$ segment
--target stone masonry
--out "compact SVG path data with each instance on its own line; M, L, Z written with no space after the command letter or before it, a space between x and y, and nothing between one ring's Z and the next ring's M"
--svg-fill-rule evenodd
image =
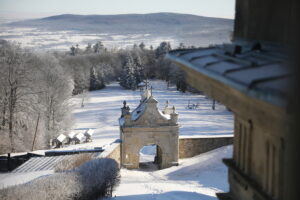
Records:
M147 145L157 145L157 154L155 159L158 164L160 169L166 168L178 164L179 144L178 140L179 134L179 129L177 121L178 119L178 115L175 111L175 107L169 107L168 102L163 111L159 111L157 106L158 102L152 95L149 90L146 89L139 105L134 111L130 112L130 108L127 106L125 101L122 109L122 114L119 120L120 127L121 149L121 166L130 169L139 168L139 155L140 149Z

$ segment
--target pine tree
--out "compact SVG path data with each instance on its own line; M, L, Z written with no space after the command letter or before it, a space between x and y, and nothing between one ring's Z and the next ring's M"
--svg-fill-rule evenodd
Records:
M141 57L137 51L136 53L133 60L134 60L135 67L136 67L134 71L134 73L137 83L138 84L144 80L145 79L144 76L144 68Z
M93 47L94 51L94 53L102 53L100 52L104 50L104 46L102 42L101 41L97 42Z
M131 55L129 53L126 58L126 62L123 68L122 73L120 79L120 85L125 88L128 89L136 89L137 87L137 80L135 74L136 65L135 64L133 59Z
M161 42L159 47L157 47L156 51L155 49L156 56L157 58L162 57L166 54L171 50L171 46L169 42Z
M91 67L90 72L90 85L89 89L90 91L94 90L98 90L104 88L105 86L102 80L99 80L99 76L98 76L96 71L94 67Z

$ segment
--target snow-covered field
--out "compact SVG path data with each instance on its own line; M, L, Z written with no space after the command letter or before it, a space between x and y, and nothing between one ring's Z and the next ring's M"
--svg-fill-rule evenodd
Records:
M228 189L226 168L221 161L222 158L231 157L232 147L228 146L191 158L180 160L179 166L161 170L121 170L121 183L114 193L115 197L113 199L121 200L150 199L198 199L207 200L216 199L215 192L225 191ZM82 96L78 95L71 100L74 108L73 115L74 123L73 130L77 132L88 129L94 129L93 142L68 146L63 149L84 149L98 147L104 147L104 148L119 138L119 130L118 119L121 113L120 109L123 105L123 101L126 100L132 111L139 104L140 98L140 91L134 91L122 89L117 83L112 83L104 89L97 91L89 92L84 100L84 107L81 108ZM212 100L202 95L198 94L184 93L178 92L174 86L168 88L166 83L162 81L150 81L153 88L153 95L159 102L159 108L163 110L166 100L176 107L176 111L179 113L180 137L217 136L232 135L233 129L233 115L223 105L216 103L216 110L212 110ZM7 186L26 182L38 177L53 173L53 171L7 174L0 174L0 188ZM144 155L141 161L150 161L155 153L154 147L148 146L140 152ZM187 109L188 103L200 105L197 109Z
M232 146L227 146L192 158L180 160L179 166L157 171L149 169L137 170L133 170L121 169L121 183L114 193L114 199L119 200L140 200L155 199L159 200L172 199L194 199L209 200L216 199L215 192L228 191L227 174L227 169L222 162L222 158L232 157ZM176 109L179 114L180 132L180 137L193 137L213 135L231 135L233 131L233 115L222 105L216 103L216 110L212 110L212 100L198 94L184 93L178 92L174 86L167 88L166 82L160 81L151 81L154 96L159 102L160 110L164 107L166 100L169 100L171 105L175 105ZM119 137L119 128L117 120L120 115L120 109L124 100L126 100L132 111L138 104L140 99L140 91L131 91L122 89L117 83L115 83L102 90L89 93L89 98L84 108L79 108L80 96L75 99L77 107L74 111L75 124L74 129L78 130L89 128L95 128L94 143L102 146L112 142ZM147 146L141 150L141 162L153 160L153 154L155 154L154 146ZM199 104L198 109L186 109L189 102L192 104Z
M84 32L70 30L66 31L47 31L36 28L9 27L0 24L0 29L2 30L0 33L0 39L21 43L23 47L30 48L37 50L49 50L68 51L73 44L74 47L77 43L80 49L84 50L88 43L94 44L99 41L103 43L105 47L112 48L110 49L132 48L134 44L139 44L143 42L149 47L151 45L155 47L159 45L162 41L170 42L174 46L178 46L179 42L177 39L171 36L154 36L150 34L124 34L124 35L108 33L82 33Z
M211 135L232 135L233 131L233 116L222 104L216 104L216 110L212 110L212 100L202 95L189 93L184 93L178 92L174 86L167 88L167 84L162 81L150 81L153 88L153 95L159 102L159 108L162 110L167 100L169 100L170 105L174 105L179 115L180 133L180 137L206 136ZM85 105L82 109L80 105L82 99L80 96L74 97L74 130L77 131L84 130L90 128L95 129L95 132L93 136L93 143L88 144L76 145L74 146L79 147L88 145L95 146L102 146L110 143L119 138L119 128L118 119L121 113L121 108L123 105L123 101L126 100L132 111L134 109L138 106L140 99L140 91L125 90L116 83L112 83L102 90L89 92L88 99L85 99ZM199 104L198 109L186 109L190 100L190 104Z

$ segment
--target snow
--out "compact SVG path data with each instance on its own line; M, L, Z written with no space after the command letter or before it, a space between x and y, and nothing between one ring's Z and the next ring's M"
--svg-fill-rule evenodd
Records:
M183 199L196 200L213 200L217 199L215 193L229 190L228 189L227 176L227 167L221 162L222 158L227 158L232 156L232 146L230 145L187 159L181 159L178 166L173 167L161 170L151 171L133 170L121 169L121 182L119 186L113 194L113 200L141 200L139 199L147 200L154 199L159 200L174 199L178 200Z
M54 170L47 170L45 171L26 172L24 173L0 173L0 189L16 185L25 183L37 178L40 178L38 177L49 175L54 173Z
M60 134L57 138L58 141L63 142L66 138L67 137L63 134Z
M171 115L162 113L163 112L159 110L160 115L164 118L164 119L169 120L171 119Z
M225 157L231 157L232 147L225 147L188 159L183 159L179 161L179 166L161 170L154 171L155 166L148 165L149 169L144 171L140 170L121 170L121 183L114 194L117 200L154 199L198 199L207 200L216 199L215 192L225 191L228 190L227 175L227 168L221 163L221 159ZM82 95L77 95L72 99L74 124L72 128L75 133L82 133L88 130L93 130L92 142L73 145L58 149L58 151L66 150L91 149L99 147L106 149L114 148L113 142L119 138L119 125L118 120L121 114L121 108L125 99L131 110L137 107L140 101L140 91L125 90L116 83L112 83L104 89L87 93L89 96L83 108L81 106ZM166 101L169 100L170 106L174 105L179 116L180 136L185 138L194 137L232 136L233 130L233 115L223 105L216 103L216 110L211 110L212 100L200 94L184 93L178 92L174 86L168 88L166 83L162 81L150 81L150 84L153 88L153 95L159 102L159 109L163 110ZM21 173L8 173L0 174L0 188L27 182L38 177L53 173L52 170L44 171ZM147 146L141 150L142 161L146 162L153 161L156 149L155 146ZM189 101L192 103L199 103L199 108L195 109L186 109Z
M68 134L69 139L70 138L73 139L76 134L76 132L72 131Z
M123 105L123 101L126 100L128 106L133 110L139 105L141 97L140 91L136 91L126 90L120 87L118 83L112 83L102 90L94 91L88 93L89 97L82 109L81 104L81 96L79 95L73 98L74 109L73 113L74 117L74 121L73 131L93 129L94 133L92 137L93 141L94 142L74 145L65 148L68 148L66 149L79 148L103 147L105 145L110 144L119 138L119 124L124 122L118 120L121 114L121 108ZM166 100L169 100L169 105L172 106L174 105L178 114L179 114L180 136L190 137L201 136L232 136L233 132L233 115L223 105L216 103L216 110L211 110L212 100L200 94L182 93L176 90L175 85L168 88L166 82L157 80L154 81L150 81L150 84L153 88L153 97L159 101L158 106L160 110L164 109ZM195 109L187 109L188 101L191 103L199 103L199 108ZM136 117L139 115L137 114L132 117Z
M93 129L90 129L84 133L90 136L92 136L94 134L94 130Z
M84 137L84 134L81 132L79 133L74 137L76 138L80 141L82 141Z

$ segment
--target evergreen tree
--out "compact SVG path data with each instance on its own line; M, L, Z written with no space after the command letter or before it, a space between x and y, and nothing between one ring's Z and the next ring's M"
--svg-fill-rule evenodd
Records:
M171 50L171 46L169 42L161 42L159 47L157 47L156 51L155 49L156 56L157 58L162 57L166 54Z
M133 57L135 67L134 72L135 77L137 82L137 84L141 82L145 79L144 74L144 68L141 57L139 53L140 52L135 52L134 59Z
M125 88L128 89L136 89L137 87L137 80L135 74L135 72L136 66L132 57L129 53L126 58L126 61L124 66L122 72L120 79L120 85Z
M73 45L70 49L71 52L69 53L73 56L75 56L75 51L76 49Z
M93 46L94 52L95 53L100 53L103 49L104 51L104 46L102 42L100 41L99 41Z
M105 87L104 83L102 79L99 79L99 77L94 67L91 67L90 72L90 85L89 89L90 91L94 90L98 90L103 88Z
M143 42L139 44L139 48L142 50L146 49L145 48L145 46L144 42Z

